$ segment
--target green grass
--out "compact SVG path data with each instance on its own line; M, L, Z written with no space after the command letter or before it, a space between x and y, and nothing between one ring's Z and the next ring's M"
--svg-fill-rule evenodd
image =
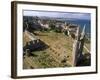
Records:
M47 68L62 67L70 67L71 65L72 58L73 43L73 39L67 36L62 33L57 33L53 31L45 32L47 31L44 31L40 32L34 32L40 34L36 36L43 40L46 44L46 42L52 46L52 45L57 46L56 49L60 46L62 47L60 48L64 48L59 51L59 50L57 51L62 52L60 51L64 49L65 51L66 49L67 54L66 55L70 57L71 57L71 58L66 61L69 61L65 63L61 62L61 61L60 59L58 63L56 60L57 56L54 56L54 57L50 54L55 54L53 52L48 49L50 48L48 48L44 50L38 51L33 51L32 53L32 57L31 55L32 59L32 62L34 62L34 65L38 66L35 68ZM87 47L90 48L90 43L86 43L85 41L85 45L89 46ZM83 50L86 54L87 51L84 49Z
M38 51L31 53L36 55L38 56L33 58L35 59L32 61L36 62L36 65L38 65L38 68L49 68L62 66L62 64L60 64L53 59L48 53L49 52L43 51ZM48 50L47 49L47 51L48 51Z

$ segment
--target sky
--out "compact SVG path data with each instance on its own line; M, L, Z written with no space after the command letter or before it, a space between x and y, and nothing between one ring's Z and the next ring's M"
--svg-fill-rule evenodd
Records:
M23 13L24 16L36 16L40 17L43 16L48 17L61 18L75 19L77 19L90 20L91 18L91 17L90 13L84 13L70 12L58 12L44 11L34 11L28 10L24 10Z

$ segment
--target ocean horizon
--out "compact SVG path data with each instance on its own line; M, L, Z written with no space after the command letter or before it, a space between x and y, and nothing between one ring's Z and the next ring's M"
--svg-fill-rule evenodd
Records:
M90 35L91 31L91 21L90 20L78 19L56 19L60 21L65 21L66 23L75 24L80 26L81 30L82 30L85 24L86 27L86 33L89 33Z
M86 28L85 31L87 36L90 38L91 34L91 21L89 20L79 20L75 19L77 20L67 20L65 21L72 24L76 24L80 26L81 32L85 24Z

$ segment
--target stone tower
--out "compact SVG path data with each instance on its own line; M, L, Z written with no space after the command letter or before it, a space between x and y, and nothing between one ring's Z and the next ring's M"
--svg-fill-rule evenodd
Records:
M76 37L73 44L73 50L72 55L73 57L72 66L76 66L77 65L77 61L82 58L82 55L84 46L85 32L85 26L86 28L85 24L81 33L80 32L80 28L78 27L77 26Z

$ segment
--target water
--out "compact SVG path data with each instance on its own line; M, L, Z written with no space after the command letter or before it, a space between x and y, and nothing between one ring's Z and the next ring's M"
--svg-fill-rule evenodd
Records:
M71 24L75 24L80 26L81 32L85 24L86 27L85 28L85 34L88 39L92 38L91 37L91 21L89 20L77 19L56 19L58 20L66 22Z
M76 24L80 26L81 30L82 30L85 24L86 27L86 33L90 34L91 32L91 25L90 20L79 20L75 19L77 20L67 20L65 21L72 24Z

